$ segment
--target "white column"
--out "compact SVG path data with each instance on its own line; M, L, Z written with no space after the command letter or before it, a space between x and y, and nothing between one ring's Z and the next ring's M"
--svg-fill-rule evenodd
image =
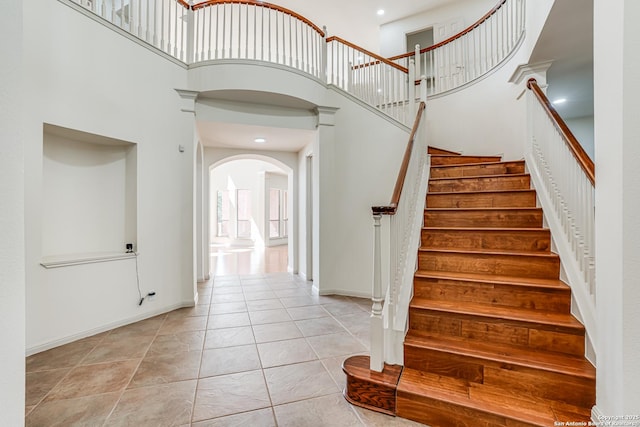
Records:
M637 359L640 352L640 223L638 213L640 209L640 122L637 115L640 110L640 32L637 27L640 16L640 4L635 0L594 0L594 91L596 190L596 303L598 329L597 356L597 404L593 414L607 416L640 415L640 364Z
M312 232L313 250L313 276L314 286L320 292L326 287L331 286L334 263L332 259L336 251L330 244L330 239L322 236L331 236L334 229L333 223L335 219L333 205L334 201L333 192L335 188L333 166L334 168L335 144L335 115L338 109L330 107L317 107L316 112L318 116L318 132L317 139L314 144L313 155L313 204L313 228Z
M24 210L24 159L22 133L21 129L23 121L21 66L23 61L22 48L23 1L13 1L4 4L0 16L0 51L3 57L3 65L0 69L0 142L2 148L0 158L0 198L2 205L0 216L0 343L0 411L3 425L24 426L25 384L25 287Z

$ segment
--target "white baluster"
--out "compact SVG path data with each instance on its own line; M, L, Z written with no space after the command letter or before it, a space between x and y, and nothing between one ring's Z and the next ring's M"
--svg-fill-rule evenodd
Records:
M382 304L383 300L382 296L381 243L380 231L381 223L381 215L373 214L374 224L374 266L373 283L372 306L370 333L371 343L370 370L382 372L384 365L383 355L384 343L384 328L382 314Z

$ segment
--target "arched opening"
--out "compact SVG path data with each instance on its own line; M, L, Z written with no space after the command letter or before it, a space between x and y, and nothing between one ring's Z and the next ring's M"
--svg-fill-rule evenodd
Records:
M297 236L294 225L295 196L294 189L294 172L292 168L269 156L256 154L246 154L227 157L209 166L209 190L207 195L209 230L208 240L210 268L213 275L295 272L297 264L295 246Z

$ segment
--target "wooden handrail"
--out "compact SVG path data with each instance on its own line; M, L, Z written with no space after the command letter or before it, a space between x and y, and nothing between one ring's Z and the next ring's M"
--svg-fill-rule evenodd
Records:
M374 215L395 215L399 204L411 157L415 138L426 106L425 102L423 100L419 106L415 121L410 135L408 144L405 150L402 164L397 178L391 202L388 206L374 206L372 209Z
M595 164L583 148L564 121L560 116L537 83L536 78L530 78L527 83L527 87L533 92L540 103L545 110L547 114L563 137L569 149L578 162L592 184L595 186Z
M245 4L275 10L291 16L303 22L315 30L321 37L325 36L325 32L309 20L301 15L289 9L273 4L261 1L251 0L210 0L197 4L190 7L195 11L210 6L221 4Z
M403 72L408 74L408 68L403 67L381 56L371 52L352 43L340 38L336 36L328 37L326 41L328 43L335 41L337 41L363 53L370 56L378 61L390 66ZM359 66L364 66L367 64L363 64Z
M500 0L497 5L474 23L465 29L453 36L443 41L429 47L424 48L420 50L420 54L436 49L452 42L460 38L473 30L487 20L493 15L505 4L507 0ZM410 52L403 54L399 55L389 58L390 61L406 58L410 57L415 55L415 52Z
M176 0L178 4L182 6L186 9L191 9L191 6L183 0Z

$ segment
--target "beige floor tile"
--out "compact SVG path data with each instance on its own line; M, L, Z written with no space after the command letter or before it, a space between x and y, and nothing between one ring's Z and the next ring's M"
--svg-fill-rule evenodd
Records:
M271 299L275 299L278 297L277 296L274 292L270 290L264 291L255 291L247 292L246 289L244 293L245 297L245 300L248 301L267 300Z
M190 427L276 427L273 410L270 408L227 416L210 420L194 423Z
M224 314L246 312L247 310L247 304L243 301L239 302L233 302L213 304L211 306L209 314Z
M309 306L316 305L320 304L318 297L310 296L302 296L300 297L289 297L281 298L281 302L286 308L295 307Z
M247 301L247 307L249 311L260 311L276 309L282 309L285 307L281 303L279 299L273 299L255 300Z
M254 325L252 326L255 338L257 343L261 343L285 340L297 338L301 338L302 334L295 324L294 322L284 322L280 323L277 323L265 325Z
M251 344L255 343L252 327L248 326L242 326L244 327L216 329L207 330L204 348L208 349L215 348L231 347Z
M301 338L299 339L289 340L258 344L258 350L263 367L266 368L296 363L316 360L317 356L311 347L307 343L305 339Z
M204 339L206 331L192 331L166 335L158 335L152 343L146 355L149 356L184 352L197 350L201 350L203 347Z
M233 293L235 294L219 294L215 293L212 297L211 302L213 304L225 303L234 302L243 302L245 301L244 296L243 294Z
M107 332L96 336L86 338L33 355L26 358L26 372L31 372L64 368L68 368L76 366L88 354L109 334Z
M331 376L338 387L342 390L346 387L346 376L342 369L343 361L350 356L339 356L339 357L324 359L321 360L322 363Z
M125 391L120 400L105 424L105 427L123 427L127 426L146 427L171 427L189 424L191 417L197 381L193 380L169 384L132 389Z
M80 366L72 369L66 377L50 392L45 401L65 399L114 392L123 390L127 385L132 377L134 372L139 364L139 360L129 360L117 362Z
M172 353L150 356L145 357L135 373L128 387L129 389L153 385L163 384L194 379L197 379L202 355L202 351L192 351L190 352Z
M166 314L163 314L118 328L111 331L108 337L130 337L155 336L159 329L163 324L167 316Z
M200 316L196 317L186 317L182 318L176 317L167 319L158 332L159 335L167 335L191 331L205 330L207 323L207 316Z
M297 320L315 319L329 316L328 312L320 305L313 306L297 307L292 307L287 309L292 319Z
M244 293L242 287L238 284L237 286L232 286L218 287L212 288L213 294L217 295L232 294L240 294Z
M355 406L353 406L353 409L364 425L368 427L417 427L426 426L423 424L399 417L395 417L376 412Z
M227 328L245 326L249 326L250 322L248 313L245 312L241 313L224 314L214 315L210 315L209 320L208 329L214 329Z
M263 375L261 370L213 377L199 380L193 417L193 422L260 409L268 408L271 404Z
M250 320L252 325L266 324L273 323L287 322L292 320L287 311L283 308L281 309L272 310L256 311L250 311L249 314Z
M203 378L260 369L261 365L256 346L254 345L241 346L213 349L208 349L203 352L202 362L200 370L200 378Z
M344 316L352 314L359 314L363 313L368 314L357 303L349 302L340 302L342 303L337 303L323 304L323 307L330 313L334 316Z
M115 405L121 395L118 391L113 393L104 394L52 401L42 403L26 416L25 423L26 427L77 427L102 426L105 420Z
M82 365L86 365L132 359L138 359L144 356L155 336L149 335L138 336L130 335L123 335L113 336L109 335L88 354L82 361Z
M192 307L186 307L172 311L172 312L168 313L168 318L175 317L190 317L207 316L209 311L210 306L204 305L196 305Z
M55 370L32 372L26 374L26 392L25 401L26 405L37 405L45 396L51 390L62 380L65 375L70 372L71 368L64 368Z
M358 418L341 394L333 394L326 396L302 401L274 407L274 410L279 427L348 427L363 426Z
M310 398L326 395L338 392L338 388L320 361L311 361L302 363L271 368L265 369L264 373L273 405L277 405Z
M331 317L326 317L322 318L301 320L295 322L299 329L300 329L304 336L308 337L320 335L325 335L342 332L346 332L345 328L339 323Z
M368 352L367 348L359 341L347 333L339 333L336 334L316 336L307 338L309 343L318 355L320 359L322 359L353 354L363 354Z

